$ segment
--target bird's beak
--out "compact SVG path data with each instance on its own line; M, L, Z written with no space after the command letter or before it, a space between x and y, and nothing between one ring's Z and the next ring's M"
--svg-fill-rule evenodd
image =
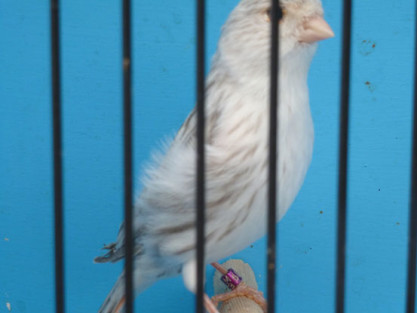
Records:
M305 21L303 29L300 34L299 39L300 42L311 43L330 38L334 37L335 35L333 31L326 21L322 17L316 16Z

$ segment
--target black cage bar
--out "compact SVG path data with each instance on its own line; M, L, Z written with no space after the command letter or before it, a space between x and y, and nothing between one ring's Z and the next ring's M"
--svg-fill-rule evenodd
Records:
M134 313L133 300L134 300L133 283L133 273L134 269L133 256L134 245L133 232L133 185L132 181L133 171L132 153L133 149L132 130L132 92L131 88L132 83L131 72L132 63L131 56L131 0L122 0L123 24L123 59L122 63L123 73L123 123L124 127L123 131L124 137L124 205L125 227L125 307L126 313Z
M267 244L267 293L268 313L275 312L276 268L277 234L277 218L276 214L278 185L277 177L278 151L277 146L279 145L278 138L278 120L279 105L278 101L279 97L279 21L282 14L278 0L271 0L271 41L270 64L270 100L269 151L269 168L268 203L267 226L268 237Z
M61 87L60 44L60 27L59 0L50 0L50 23L51 45L51 74L53 127L52 131L53 141L53 159L54 203L54 226L55 248L55 309L57 313L65 313L64 282L64 226L63 203L63 182L62 159L62 121L61 98Z
M350 73L351 51L352 6L352 0L344 0L343 13L343 32L341 80L340 111L339 158L339 173L338 206L338 221L337 244L336 294L336 299L335 312L340 313L344 313L345 301L345 282L346 232L347 202L347 185L348 155L349 104L350 88Z
M409 236L408 259L407 289L406 302L406 313L414 313L415 311L416 276L416 265L417 257L416 259L417 231L417 0L416 2L416 8L415 15L416 19L415 24L415 44L414 77L414 111L412 141L412 153L411 176L410 201L409 226Z
M62 163L62 126L60 60L60 23L59 0L50 0L51 68L52 107L53 121L53 157L55 264L55 309L57 313L65 313L64 242L63 178ZM349 108L351 52L352 0L343 0L343 36L342 59L339 157L337 259L335 312L343 313L345 305L345 279L347 196L347 184L349 129ZM276 208L278 200L277 192L279 184L277 179L278 151L279 74L279 20L282 15L278 0L271 0L271 50L270 87L269 170L268 205L267 293L268 303L268 313L276 312L276 255L277 247ZM133 122L132 113L131 0L122 0L123 12L123 97L124 177L125 246L126 250L125 273L126 313L134 313L133 302L134 298L133 287L133 253L134 249L133 230L133 162L132 158L133 144L132 126ZM204 313L204 297L205 219L205 62L205 43L206 5L205 0L197 0L196 5L197 29L197 45L196 49L197 61L196 81L197 111L196 205L197 261L197 288L196 313ZM406 312L415 313L417 234L417 22L416 20L415 41L414 104L410 208ZM417 18L417 3L415 15Z
M206 5L205 0L197 0L196 12L197 20L197 48L196 52L197 58L196 86L197 102L197 159L196 166L197 170L196 181L197 186L196 191L196 241L197 247L196 251L197 267L197 283L196 306L196 313L204 313L204 293L205 259L205 22Z

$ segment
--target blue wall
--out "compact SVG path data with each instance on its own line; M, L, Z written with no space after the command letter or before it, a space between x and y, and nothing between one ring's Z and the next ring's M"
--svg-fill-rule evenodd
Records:
M401 312L404 306L410 152L414 11L413 1L368 1L355 1L353 39L352 109L350 154L347 312ZM64 112L66 282L67 312L95 312L119 273L121 265L94 265L91 260L101 252L100 247L114 239L122 218L121 133L121 10L117 1L73 0L62 3L63 98ZM52 312L54 299L51 140L49 53L49 20L48 1L4 1L0 1L0 312L8 312L7 302L15 313ZM314 159L303 189L292 208L279 226L279 312L333 312L336 200L339 82L341 26L341 1L323 0L327 18L337 34L336 38L322 43L313 64L310 77L311 102L316 131L316 139ZM194 65L195 37L194 1L141 0L134 3L134 31L135 173L139 177L141 165L164 136L173 134L194 104ZM136 307L141 312L191 312L194 299L183 286L180 278L159 282L137 298ZM208 4L209 55L213 54L221 25L238 0L210 0ZM265 283L265 239L236 255L253 265L262 287Z

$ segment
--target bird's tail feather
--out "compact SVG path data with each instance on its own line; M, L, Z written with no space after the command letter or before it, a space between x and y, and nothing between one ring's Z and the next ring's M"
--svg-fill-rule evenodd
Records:
M123 310L116 311L116 309L120 309L125 305L121 302L123 302L124 296L124 285L125 283L124 274L121 274L114 285L110 292L107 296L99 310L98 313L121 313L122 311Z
M123 272L119 277L98 311L98 313L124 313L125 287L125 273ZM151 277L138 276L136 271L135 273L134 278L134 294L136 295L144 290L154 283L155 279Z

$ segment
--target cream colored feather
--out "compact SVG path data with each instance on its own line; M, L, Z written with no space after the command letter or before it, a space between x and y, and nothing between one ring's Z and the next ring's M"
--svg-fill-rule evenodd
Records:
M213 262L239 251L264 235L266 227L267 197L269 98L270 21L269 14L270 0L242 0L231 14L224 27L206 84L206 188L207 192L206 233L206 262ZM134 276L136 291L140 292L158 279L183 273L186 285L192 291L195 286L195 248L196 114L193 110L168 148L156 158L147 170L143 183L144 189L137 199L135 206L135 265L137 269ZM316 43L299 41L308 29L310 20L318 19L322 21L323 12L320 0L286 0L280 2L285 14L280 24L280 50L279 97L279 161L278 168L279 192L277 212L278 220L284 216L300 189L311 160L314 135L308 97L307 76L311 60L316 49ZM117 242L109 247L109 254L96 258L96 262L117 261L124 257L124 229L122 225ZM98 312L112 312L123 295L123 274Z

